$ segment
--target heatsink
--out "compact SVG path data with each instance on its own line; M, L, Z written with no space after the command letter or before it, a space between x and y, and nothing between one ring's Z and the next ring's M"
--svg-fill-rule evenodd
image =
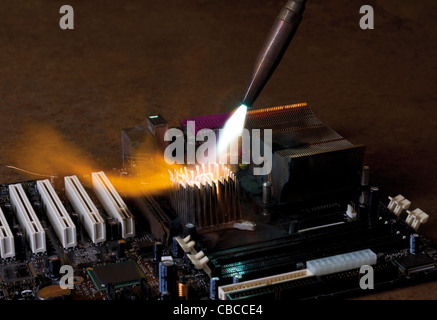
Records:
M122 237L124 238L135 237L135 224L134 217L127 207L125 203L115 189L111 183L108 179L103 171L92 173L92 177L93 187L95 193L102 204L107 213L113 217L121 224L122 228Z
M228 168L223 165L215 164L197 166L190 168L185 167L178 170L170 171L170 179L172 182L172 188L170 192L170 199L172 206L181 219L181 224L194 223L198 229L208 230L235 227L234 224L242 218L238 198L239 200L238 182L233 172Z
M50 182L46 179L37 181L37 188L42 200L43 206L48 218L56 233L61 243L64 248L71 248L77 246L76 228L74 224Z
M15 253L14 238L10 228L4 215L1 209L0 207L0 252L2 259L14 257Z
M33 253L41 253L46 252L46 243L45 232L25 193L21 184L14 184L9 186L9 191L11 203L20 224L24 231L26 237L29 243L31 249Z
M100 243L106 241L106 230L105 223L98 210L85 190L76 175L64 177L66 195L75 210L79 213L81 221L88 233L93 243Z

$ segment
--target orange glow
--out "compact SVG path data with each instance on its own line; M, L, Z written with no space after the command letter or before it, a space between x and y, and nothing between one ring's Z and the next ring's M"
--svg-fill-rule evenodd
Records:
M35 125L27 128L24 135L20 137L17 149L12 152L12 162L8 164L31 172L56 176L62 178L67 175L76 175L86 186L91 187L91 173L103 170L117 191L127 196L135 196L142 192L155 193L165 190L171 186L168 170L180 169L176 166L171 166L166 163L162 154L153 151L154 138L150 135L150 141L146 141L144 153L144 157L130 171L130 176L122 175L120 170L106 170L99 166L99 160L92 157L55 130L47 126ZM41 177L30 174L24 179L44 179Z

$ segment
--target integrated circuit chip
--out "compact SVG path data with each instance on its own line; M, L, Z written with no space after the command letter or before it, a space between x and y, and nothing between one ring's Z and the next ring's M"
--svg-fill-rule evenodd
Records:
M136 262L130 259L129 261L93 267L87 269L87 271L94 283L96 287L99 291L105 291L109 283L113 284L115 288L119 288L132 285L139 284L141 278L146 277Z

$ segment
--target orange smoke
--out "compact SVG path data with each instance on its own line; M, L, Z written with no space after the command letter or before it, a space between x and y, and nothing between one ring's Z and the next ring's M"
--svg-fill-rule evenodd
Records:
M162 154L155 151L154 140L152 136L144 145L144 150L139 150L141 161L135 161L136 165L129 169L129 175L122 174L121 170L115 170L109 171L99 166L99 161L74 144L61 134L51 127L38 125L33 125L28 127L18 144L19 148L13 153L11 165L34 173L43 174L48 176L55 175L60 178L69 175L76 175L86 185L91 186L91 173L103 170L116 189L121 193L128 196L134 196L143 192L152 193L160 192L171 186L168 170L174 168L166 163ZM40 176L29 175L29 179L44 179Z

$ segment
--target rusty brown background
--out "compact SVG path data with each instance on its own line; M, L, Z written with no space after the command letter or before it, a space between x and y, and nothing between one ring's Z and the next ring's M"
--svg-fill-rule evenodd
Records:
M35 0L23 1L1 0L0 9L0 183L28 180L29 176L4 167L14 163L26 146L26 137L33 136L35 128L29 131L29 123L52 127L93 158L101 169L118 167L121 163L120 128L143 124L145 115L159 112L175 126L181 117L227 112L237 106L259 47L284 1L240 0L236 1L182 0L156 1L133 0L105 1L57 1ZM353 142L367 144L366 162L371 168L371 181L382 188L384 196L402 194L412 201L413 209L419 207L430 215L430 222L420 230L437 242L437 192L436 145L437 3L433 0L409 1L404 0L332 1L313 0L308 3L303 22L277 71L256 102L255 107L265 107L307 101L323 122ZM437 282L366 296L373 299L437 299ZM373 5L375 12L375 30L362 31L359 27L359 9L362 4ZM59 8L64 4L71 4L75 11L75 30L62 31L59 27Z

